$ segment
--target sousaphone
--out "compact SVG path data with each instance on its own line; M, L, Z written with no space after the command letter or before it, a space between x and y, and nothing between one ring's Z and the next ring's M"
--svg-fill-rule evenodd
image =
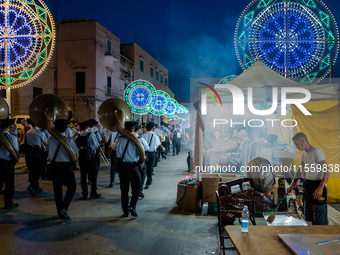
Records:
M57 139L67 152L71 158L71 162L75 165L76 161L76 157L67 141L55 128L55 120L60 119L68 119L68 113L69 115L68 107L66 103L63 99L56 95L52 94L44 94L35 98L30 105L29 109L29 113L30 117L34 124L43 129L46 129L53 137Z
M0 133L0 143L4 145L6 149L10 154L10 155L15 162L16 164L19 160L19 155L13 145L7 137L1 132ZM9 115L9 108L7 103L4 99L0 97L0 124L2 119L3 120L8 119Z
M139 159L138 164L142 164L145 160L145 153L141 144L137 138L131 133L125 129L124 125L125 121L130 121L131 117L131 111L127 103L120 99L116 98L110 98L103 102L100 107L98 113L99 120L104 127L111 131L118 132L124 137L130 140L135 144L139 151Z

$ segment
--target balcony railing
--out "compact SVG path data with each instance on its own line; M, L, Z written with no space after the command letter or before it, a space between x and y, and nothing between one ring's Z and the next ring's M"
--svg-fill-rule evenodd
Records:
M112 58L113 61L119 61L120 57L120 54L117 52L111 49L111 51L106 50L105 55L107 57Z

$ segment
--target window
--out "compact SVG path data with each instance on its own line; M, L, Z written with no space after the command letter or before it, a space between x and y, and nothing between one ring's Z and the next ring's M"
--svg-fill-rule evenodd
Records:
M112 80L111 76L107 76L107 94L110 95L111 93L111 78Z
M160 78L160 82L163 83L163 73L161 71Z
M153 69L154 68L150 67L150 77L153 78Z
M34 87L33 88L33 99L42 94L42 88Z
M85 72L76 72L76 92L77 94L81 93L85 93Z
M156 79L158 82L158 71L156 69Z
M111 55L111 42L108 38L107 43L107 54Z
M144 62L141 58L140 63L140 71L143 72L144 72Z
M165 86L168 86L168 80L166 76L165 79Z

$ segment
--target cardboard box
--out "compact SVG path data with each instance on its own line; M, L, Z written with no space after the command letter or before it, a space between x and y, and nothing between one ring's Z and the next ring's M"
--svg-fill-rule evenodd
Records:
M207 186L203 186L202 188L203 192L203 197L202 195L203 202L215 203L217 202L216 193L217 188L218 190L218 185L214 187Z
M191 212L196 212L199 207L199 201L201 189L201 186L193 186L182 184L178 184L177 187L177 200L176 202L178 206L178 210L190 211Z
M220 174L220 181L225 183L226 182L230 181L241 178L238 176L240 175L232 174Z
M203 202L217 202L216 197L216 191L218 188L220 180L220 175L218 174L202 174L202 188L203 194L202 196Z
M218 187L218 185L220 181L220 175L218 174L202 174L202 186L217 187Z

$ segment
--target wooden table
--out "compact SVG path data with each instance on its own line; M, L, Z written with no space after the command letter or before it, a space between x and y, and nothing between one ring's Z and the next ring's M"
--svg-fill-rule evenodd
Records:
M249 232L246 234L242 234L241 230L239 225L232 225L224 227L228 234L238 253L242 255L250 255L248 254L257 255L264 255L268 254L273 255L273 254L277 255L292 254L288 248L278 239L278 234L340 234L340 226L300 226L296 227L288 226L290 227L260 226L249 226Z

